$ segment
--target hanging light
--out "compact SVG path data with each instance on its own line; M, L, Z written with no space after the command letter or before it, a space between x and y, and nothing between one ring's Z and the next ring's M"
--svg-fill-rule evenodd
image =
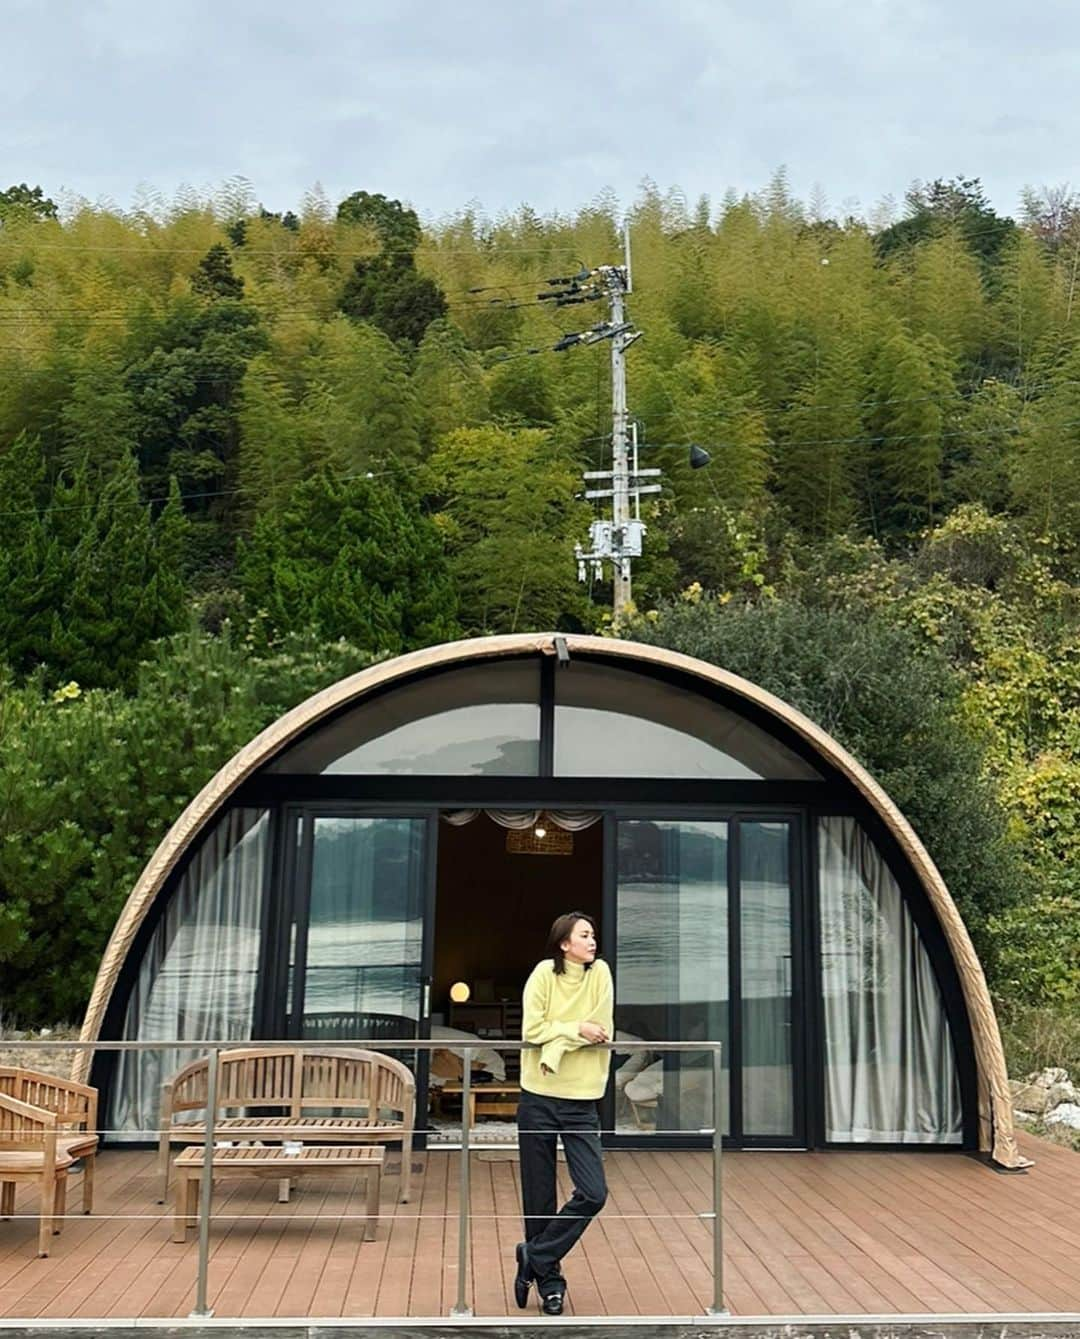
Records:
M534 828L534 834L537 839L544 839L547 835L547 829L542 820L539 820Z
M465 982L459 981L452 984L450 988L450 997L453 1002L459 1004L465 1003L469 1000L471 993L469 985Z

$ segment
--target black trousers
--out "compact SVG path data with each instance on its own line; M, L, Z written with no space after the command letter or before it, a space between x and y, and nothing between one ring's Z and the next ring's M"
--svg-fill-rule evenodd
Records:
M518 1109L519 1148L525 1230L530 1265L540 1284L560 1278L560 1263L604 1206L607 1195L600 1140L598 1107L596 1101L547 1097L523 1090ZM562 1209L556 1212L557 1136L561 1135L574 1191Z

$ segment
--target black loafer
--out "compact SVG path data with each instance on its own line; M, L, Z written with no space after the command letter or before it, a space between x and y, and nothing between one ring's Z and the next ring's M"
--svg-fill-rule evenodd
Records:
M525 1309L528 1304L528 1295L532 1281L532 1272L528 1262L526 1244L522 1242L517 1244L515 1251L517 1267L513 1285L515 1301L519 1309Z
M544 1315L562 1315L564 1307L564 1294L562 1290L553 1290L541 1296L541 1308Z

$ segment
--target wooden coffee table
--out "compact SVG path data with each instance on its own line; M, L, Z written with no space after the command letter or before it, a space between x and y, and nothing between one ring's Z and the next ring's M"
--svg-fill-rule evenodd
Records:
M516 1115L521 1091L519 1083L483 1083L470 1085L469 1115L470 1123L475 1125L478 1115L507 1116L512 1117ZM463 1094L463 1085L459 1082L442 1084L441 1094Z
M213 1179L256 1177L284 1182L286 1201L288 1180L304 1175L332 1176L366 1174L365 1239L374 1241L379 1210L384 1149L380 1146L305 1146L294 1152L280 1146L247 1146L215 1147L211 1164ZM185 1148L176 1161L173 1241L185 1242L187 1226L195 1226L204 1150L201 1146Z

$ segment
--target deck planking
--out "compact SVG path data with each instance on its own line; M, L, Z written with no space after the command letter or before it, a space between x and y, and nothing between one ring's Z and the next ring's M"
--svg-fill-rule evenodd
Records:
M1080 1225L1065 1208L1080 1202L1080 1156L1023 1135L1021 1143L1037 1164L1026 1176L1000 1176L970 1157L927 1152L728 1153L724 1155L725 1301L734 1315L773 1315L1051 1312L1080 1310ZM384 1178L377 1241L363 1241L364 1177L340 1177L295 1182L290 1204L277 1204L275 1181L229 1180L215 1187L209 1282L209 1301L218 1317L446 1316L456 1300L459 1165L455 1152L416 1153L413 1202L398 1204L400 1158L392 1152ZM96 1213L71 1215L48 1260L36 1259L35 1188L19 1188L15 1219L0 1224L0 1319L183 1317L194 1307L197 1241L171 1242L171 1205L157 1205L153 1152L106 1150L99 1159ZM712 1301L710 1204L712 1164L705 1152L623 1150L607 1153L608 1206L566 1263L570 1315L701 1315ZM478 1316L517 1314L512 1295L514 1245L521 1235L517 1161L473 1154L467 1300ZM559 1164L560 1195L569 1194L566 1167ZM68 1199L77 1210L81 1188L75 1184Z

